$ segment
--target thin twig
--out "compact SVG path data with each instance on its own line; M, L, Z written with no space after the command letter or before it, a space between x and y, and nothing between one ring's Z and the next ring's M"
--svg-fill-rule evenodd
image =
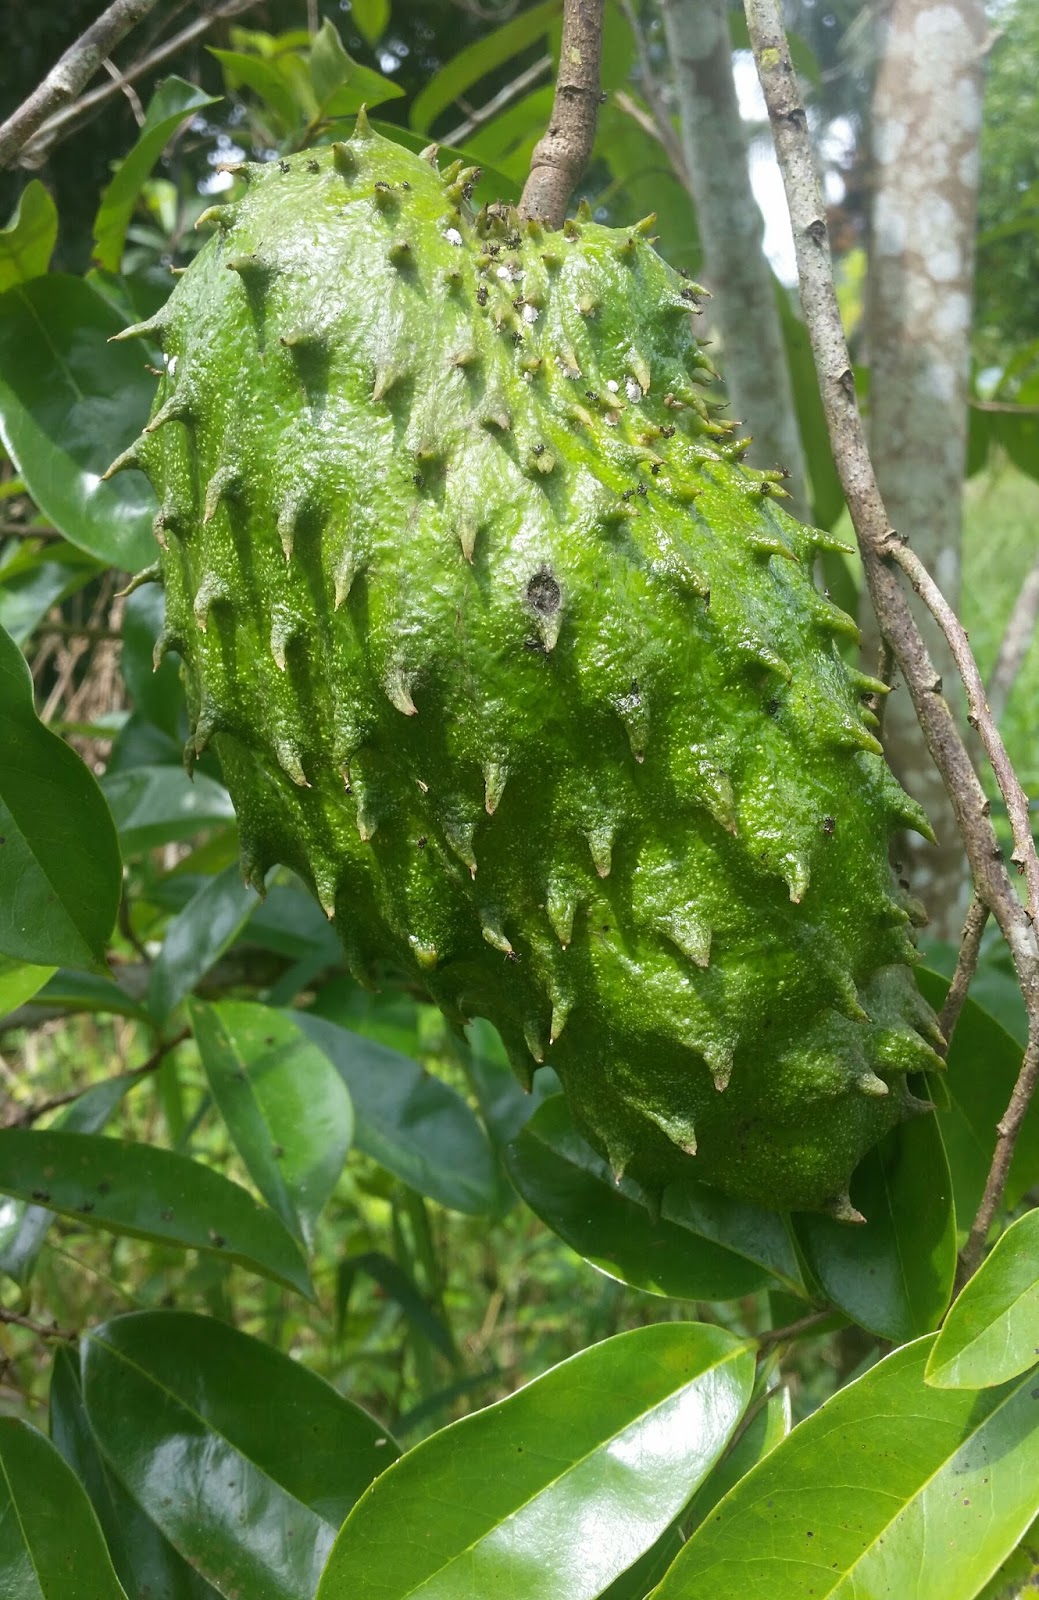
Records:
M146 114L140 99L135 89L122 76L119 69L111 59L106 57L102 63L102 67L117 84L124 94L129 103L138 127L142 127L146 119Z
M482 106L473 110L467 119L437 141L441 144L448 147L459 147L502 110L516 100L539 80L552 67L552 57L547 53L519 74Z
M103 61L120 42L155 6L157 0L116 0L69 48L33 92L0 128L0 167L11 167L23 148L50 115L75 98L93 76Z
M98 1085L90 1083L60 1093L25 1107L6 1121L6 1127L29 1127L49 1112L76 1101ZM155 1072L168 1055L190 1036L190 1030L186 1027L168 1040L161 1043L143 1063L125 1075L135 1081Z
M961 1272L968 1277L980 1261L989 1228L1001 1201L1017 1135L1039 1076L1039 954L1034 923L1039 872L1031 837L1021 838L1022 819L1027 828L1027 805L1007 760L985 701L983 687L963 631L948 615L953 645L976 720L1013 821L1016 861L1026 872L1031 905L1024 907L1011 881L989 815L989 805L947 703L907 599L889 560L905 547L893 545L891 526L877 485L855 399L854 378L835 292L824 205L815 170L807 122L777 0L745 0L749 31L786 190L796 250L801 302L813 349L833 452L857 536L873 607L911 697L928 748L948 792L972 872L976 894L994 915L1010 949L1028 1015L1029 1043L1008 1109L998 1126L996 1145L983 1197L961 1259ZM949 609L915 559L902 563L932 610Z
M765 1348L769 1345L794 1339L834 1317L835 1310L832 1307L810 1313L791 1323L776 1329L767 1330L755 1337L759 1348Z
M216 22L235 16L257 4L259 0L227 0L223 4L197 18L177 33L121 70L117 79L109 81L83 95L72 104L51 116L42 124L21 153L21 165L35 167L45 162L52 147L69 135L74 125L128 85L149 73L207 32Z
M519 205L520 216L541 221L556 229L563 223L569 198L586 165L593 145L600 94L600 72L605 0L564 0L563 29L559 71L549 126L533 151L530 170Z
M1010 695L1027 655L1039 618L1039 556L1037 556L1020 589L1004 633L988 686L988 699L991 712L997 726L1002 720Z
M663 146L683 187L690 193L690 180L680 139L669 116L663 93L652 67L644 32L631 0L621 0L621 7L635 42L639 66L639 79L650 114L651 122L647 129ZM620 107L630 115L637 109L626 94L628 105ZM622 98L619 92L615 97L619 106Z
M24 1328L42 1338L50 1338L70 1342L77 1340L79 1334L73 1330L62 1330L55 1322L49 1325L19 1313L0 1307L0 1323Z
M946 1055L972 979L976 970L982 938L990 910L978 896L973 894L964 924L956 967L939 1020L939 1027L946 1042L945 1049Z
M1030 405L1007 401L987 400L971 397L969 403L972 408L981 411L1016 415L1033 416L1039 415L1039 405Z

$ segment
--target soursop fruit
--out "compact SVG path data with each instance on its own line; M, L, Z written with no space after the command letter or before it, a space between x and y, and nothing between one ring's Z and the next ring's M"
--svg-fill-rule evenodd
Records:
M311 883L363 984L400 972L420 983L457 1027L480 1015L497 1026L521 1080L546 1061L558 1072L578 1126L613 1166L653 1195L682 1174L767 1205L851 1214L847 1182L858 1160L897 1121L921 1109L905 1076L938 1065L936 1024L912 980L914 904L892 875L887 848L894 829L930 829L885 766L869 703L884 687L844 665L837 647L856 627L813 583L813 561L828 539L783 511L778 476L744 469L740 442L703 393L716 374L691 330L698 292L658 258L643 226L617 231L581 218L552 233L501 205L472 214L473 170L438 172L434 150L417 157L370 131L363 117L350 141L242 171L244 197L206 214L215 231L155 319L130 331L160 344L165 368L147 429L112 468L141 467L154 483L168 619L158 648L182 657L193 723L189 755L215 748L238 812L245 872L259 887L275 862Z

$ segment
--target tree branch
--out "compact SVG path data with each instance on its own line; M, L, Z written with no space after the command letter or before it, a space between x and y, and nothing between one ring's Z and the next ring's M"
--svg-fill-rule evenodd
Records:
M0 1323L20 1327L29 1331L42 1338L52 1338L73 1343L79 1336L75 1331L60 1329L56 1323L46 1324L24 1315L0 1307Z
M945 1039L947 1052L972 979L976 970L982 937L989 915L988 908L976 894L972 898L965 920L955 972L939 1020L940 1029Z
M113 4L95 21L63 55L35 90L0 128L0 167L11 166L31 137L51 114L76 97L115 47L154 7L156 0L114 0Z
M437 141L447 147L459 147L503 109L511 104L536 83L552 67L551 55L545 54L506 85L481 107L472 110L467 119ZM462 101L462 109L469 110L467 104Z
M1039 557L1037 557L1020 589L1001 643L988 687L988 700L992 715L997 725L1001 722L1012 690L1029 649L1039 616Z
M875 477L855 399L854 379L835 293L824 207L813 161L806 114L800 96L777 0L745 0L749 32L770 119L792 219L802 306L813 349L834 457L857 535L872 603L911 697L931 755L943 778L970 864L977 898L993 913L1010 949L1028 1015L1029 1042L1010 1103L997 1129L997 1142L982 1202L960 1262L967 1277L980 1261L986 1236L1002 1196L1017 1134L1039 1077L1039 952L1034 923L1039 911L1039 867L1031 837L1022 838L1022 819L1027 829L1027 805L996 731L966 636L920 563L894 538ZM989 815L989 805L948 706L904 592L890 564L892 556L910 573L915 587L947 629L978 726L1012 818L1016 861L1026 874L1031 905L1024 907L1008 875Z
M600 94L600 72L605 0L565 0L560 66L549 127L533 151L531 167L518 208L522 217L540 220L553 229L562 226L569 198L586 165L593 145Z
M208 31L215 22L235 16L251 8L259 0L227 0L223 4L199 17L149 52L119 71L118 76L83 95L72 104L48 117L25 146L21 154L20 165L36 168L44 163L54 145L68 136L74 124L84 118L117 93L124 90Z
M3 1119L2 1125L8 1127L25 1127L30 1126L50 1111L58 1109L79 1099L97 1084L90 1083L57 1094L27 1106ZM157 1070L167 1056L190 1036L190 1029L185 1027L177 1034L159 1045L146 1060L125 1075L135 1080L142 1078Z

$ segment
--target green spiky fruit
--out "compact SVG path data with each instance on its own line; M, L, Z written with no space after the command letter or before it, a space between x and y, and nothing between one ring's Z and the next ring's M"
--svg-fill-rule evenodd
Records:
M278 861L312 884L362 982L400 971L419 981L456 1025L480 1015L497 1025L521 1079L543 1060L557 1070L579 1126L614 1166L654 1192L683 1172L766 1205L848 1212L847 1180L865 1150L918 1106L905 1075L936 1064L934 1022L911 978L913 905L892 878L887 851L893 829L928 826L885 767L867 701L883 687L844 666L836 644L855 624L813 586L812 563L824 538L781 510L776 475L754 473L702 394L714 371L690 330L696 292L660 260L645 235L580 220L551 233L500 206L472 217L469 172L447 172L370 132L363 120L350 142L243 172L244 197L207 214L216 231L144 334L161 343L166 369L149 427L116 466L142 466L155 484L168 620L160 646L182 656L194 722L191 751L215 747L239 814L244 863L255 883Z

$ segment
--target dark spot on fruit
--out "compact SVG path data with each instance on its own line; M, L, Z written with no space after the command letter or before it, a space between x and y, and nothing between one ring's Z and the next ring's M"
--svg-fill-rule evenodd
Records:
M291 169L289 163L284 160L280 160L278 164L280 171L284 174L289 173Z
M777 716L781 708L781 704L777 696L772 696L766 703L766 711L769 716L773 718Z
M488 298L488 290L486 286L481 284L477 287L476 296L477 302L481 307L486 306Z
M644 483L640 481L637 486L637 490L636 491L639 496L646 497L648 492Z
M215 1248L223 1248L226 1244L226 1240L224 1236L214 1230L210 1230L209 1235L210 1240Z
M669 439L673 437L676 431L675 425L667 425L661 429L661 433L664 438Z
M544 616L551 616L558 610L561 602L561 589L549 570L542 569L529 580L526 593L527 601L533 610Z
M80 1203L75 1209L84 1214L90 1214L94 1209L94 1201L87 1199Z
M423 849L427 846L428 840L426 836L420 836L417 841L417 846L419 849Z
M319 170L319 164L315 159L311 158L306 163L306 171L313 173L317 173Z
M832 836L835 832L836 820L833 816L828 815L824 817L822 825L824 833L828 836Z
M42 1203L46 1203L50 1200L51 1196L49 1191L42 1189L35 1189L30 1192L32 1200Z
M655 476L658 475L661 469L661 463L657 462L651 465L651 474Z

